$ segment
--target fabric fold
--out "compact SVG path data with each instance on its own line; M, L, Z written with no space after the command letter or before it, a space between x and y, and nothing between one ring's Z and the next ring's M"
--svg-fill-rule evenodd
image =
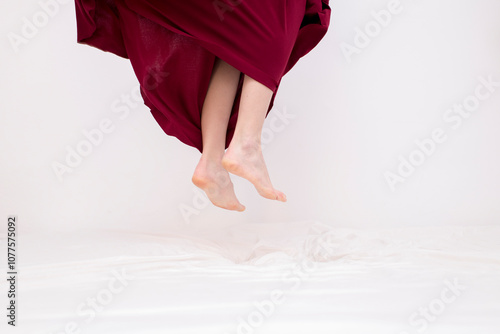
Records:
M216 57L224 60L242 73L231 114L226 137L226 147L228 147L235 129L244 73L274 91L268 112L272 109L281 79L298 61L316 46L327 32L331 10L326 0L278 0L264 4L257 0L231 1L218 0L214 1L185 0L181 1L150 0L76 0L77 42L129 59L141 86L141 93L154 118L165 133L202 152L201 112Z

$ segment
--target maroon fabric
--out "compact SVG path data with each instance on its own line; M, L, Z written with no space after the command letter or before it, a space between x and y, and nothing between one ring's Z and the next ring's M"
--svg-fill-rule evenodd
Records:
M271 110L281 79L299 60L316 46L326 33L329 25L331 11L328 0L176 0L76 0L77 41L129 59L141 86L141 93L145 103L151 110L153 116L166 134L174 136L184 143L202 151L201 112L216 57L221 58L242 72L228 127L226 142L227 147L233 135L236 122L244 73L265 85L274 92L268 111Z

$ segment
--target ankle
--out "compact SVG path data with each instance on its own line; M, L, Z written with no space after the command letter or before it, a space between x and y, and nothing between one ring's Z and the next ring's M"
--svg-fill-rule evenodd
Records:
M221 161L224 154L224 151L220 152L204 151L201 156L200 161L203 161L209 164L220 164Z
M231 141L231 145L246 150L260 150L261 148L261 139L259 136L253 135L247 136L239 135L235 135Z

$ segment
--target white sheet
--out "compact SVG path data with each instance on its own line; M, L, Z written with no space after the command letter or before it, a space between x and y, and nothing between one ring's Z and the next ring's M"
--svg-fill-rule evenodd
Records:
M421 333L458 334L464 333L500 334L500 227L488 226L357 230L359 229L331 228L319 222L300 222L212 227L208 225L157 235L120 231L90 231L74 233L23 234L19 243L19 311L16 331L2 323L9 333L79 333L64 328L74 322L80 333L180 333L263 333L362 333L405 334ZM96 307L103 307L90 318L88 298L96 298ZM113 272L131 277L123 282L115 280L111 292L108 284L115 277ZM2 249L5 249L5 233L2 237ZM426 308L429 312L426 319L423 313ZM7 286L2 282L2 295Z

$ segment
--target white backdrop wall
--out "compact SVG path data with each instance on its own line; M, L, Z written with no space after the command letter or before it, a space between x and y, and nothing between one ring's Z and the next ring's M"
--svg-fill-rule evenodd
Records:
M283 80L272 112L266 122L265 155L274 185L287 194L288 202L284 204L261 199L248 181L233 178L237 194L247 209L244 213L229 212L212 206L200 197L190 179L200 155L196 150L163 133L146 107L134 97L138 84L128 60L76 43L75 3L61 0L44 26L16 46L12 44L13 35L23 36L23 18L31 22L43 10L39 1L2 2L0 49L0 156L0 210L2 216L18 215L22 229L31 231L93 228L120 229L153 233L199 226L297 221L311 219L337 226L500 225L500 130L500 58L500 1L492 0L392 1L331 1L332 15L330 31L318 47L300 61ZM78 149L86 139L84 132L99 128L108 131L81 161L74 160L72 172L56 176L53 163L65 163L69 151ZM282 128L271 127L269 119L277 117ZM466 103L463 111L449 108ZM392 10L391 18L380 14ZM394 185L386 180L389 171ZM484 79L496 82L485 86Z

